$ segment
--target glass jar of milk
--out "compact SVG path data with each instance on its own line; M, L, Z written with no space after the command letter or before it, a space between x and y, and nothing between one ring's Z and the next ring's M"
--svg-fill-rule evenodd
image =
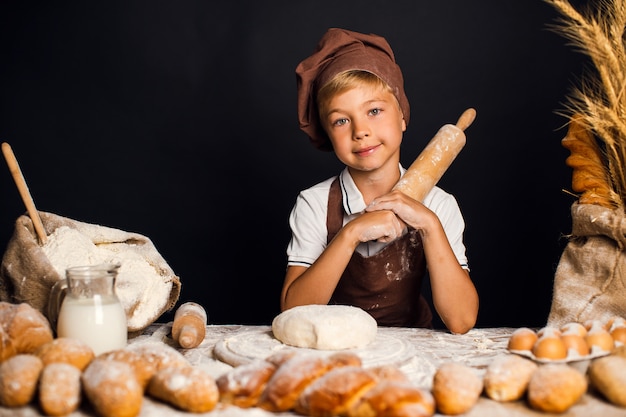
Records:
M115 292L115 281L120 264L102 264L100 265L71 267L66 270L66 279L56 283L52 290L50 302L58 306L58 311L56 328L58 337L65 337L78 339L90 345L96 355L105 352L125 347L127 343L127 320L125 312Z

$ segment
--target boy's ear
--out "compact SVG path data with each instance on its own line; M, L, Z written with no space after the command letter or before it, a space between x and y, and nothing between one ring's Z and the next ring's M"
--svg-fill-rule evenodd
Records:
M407 127L406 122L403 116L402 121L402 131L405 132Z

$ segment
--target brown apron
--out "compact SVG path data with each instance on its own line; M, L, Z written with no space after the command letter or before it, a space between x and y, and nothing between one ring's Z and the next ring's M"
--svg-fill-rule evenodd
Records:
M392 326L432 328L432 311L421 293L421 283L426 271L425 258L421 237L418 231L411 229L404 236L392 242L375 255L365 257L355 251L336 287L329 304L337 304L357 306L371 314L377 321L380 326ZM342 195L337 178L330 187L327 218L328 242L332 240L343 225L344 212L342 202Z

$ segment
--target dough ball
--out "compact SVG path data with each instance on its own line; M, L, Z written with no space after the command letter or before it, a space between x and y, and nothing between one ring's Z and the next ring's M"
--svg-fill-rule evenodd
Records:
M285 344L298 347L328 350L336 350L365 347L375 339L377 332L377 323L371 315L360 308L344 305L307 305L294 307L279 314L272 322L272 330L275 338Z

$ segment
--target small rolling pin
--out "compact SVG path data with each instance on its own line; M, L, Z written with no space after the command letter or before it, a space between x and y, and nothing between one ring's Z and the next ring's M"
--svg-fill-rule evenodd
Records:
M411 165L393 189L398 190L421 202L437 183L467 142L464 131L474 121L476 114L475 109L469 107L460 117L455 125L449 124L443 125Z
M173 322L171 333L174 340L183 348L187 349L194 348L201 344L205 337L207 321L207 314L204 308L199 304L192 302L187 302L180 305L176 311Z

